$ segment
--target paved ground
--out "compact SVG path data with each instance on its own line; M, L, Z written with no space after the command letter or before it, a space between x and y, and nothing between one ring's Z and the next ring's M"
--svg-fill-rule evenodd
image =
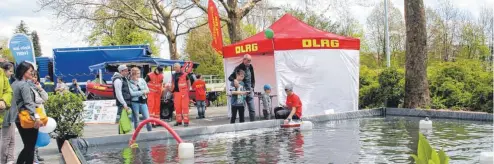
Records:
M199 126L209 126L213 125L226 124L230 122L227 116L227 107L209 107L206 111L206 119L196 120L197 112L196 108L190 108L191 121L188 127ZM106 136L117 135L117 124L91 124L85 126L83 137L85 138ZM52 140L48 146L39 149L41 156L47 160L43 163L50 164L54 164L59 163L60 158L61 158L58 152L56 141L52 139ZM20 153L23 146L22 141L18 133L16 135L16 153ZM158 127L153 129L153 131L165 131L164 127ZM185 128L182 126L176 127L172 126L174 122L167 123L175 129ZM145 133L147 132L145 128L141 129L141 133Z

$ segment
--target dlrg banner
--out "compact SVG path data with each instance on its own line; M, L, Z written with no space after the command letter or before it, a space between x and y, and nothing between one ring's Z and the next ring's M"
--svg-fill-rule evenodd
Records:
M97 100L93 101L84 101L84 119L85 123L109 123L113 124L116 123L117 113L118 109L116 105L116 101L114 100Z
M219 54L223 54L222 52L223 44L221 27L219 15L218 11L216 7L216 6L212 0L209 0L208 5L208 22L210 30L212 37L212 46Z
M19 34L15 34L10 38L9 43L9 48L11 52L16 64L18 64L24 61L30 62L33 63L35 68L36 68L36 63L33 45L31 40L27 35L17 33Z

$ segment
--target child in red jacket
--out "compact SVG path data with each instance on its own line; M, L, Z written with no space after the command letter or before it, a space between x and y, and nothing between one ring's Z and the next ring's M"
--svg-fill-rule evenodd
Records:
M196 75L197 81L196 79L192 85L193 90L195 90L195 94L196 105L198 112L197 120L198 119L205 118L205 114L206 102L205 104L206 96L206 84L202 78L200 74Z

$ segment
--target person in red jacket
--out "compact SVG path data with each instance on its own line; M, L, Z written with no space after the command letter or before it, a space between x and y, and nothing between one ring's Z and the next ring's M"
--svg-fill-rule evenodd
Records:
M293 119L297 120L301 119L302 115L302 103L298 95L296 95L293 91L293 85L289 84L285 86L285 91L287 95L285 106L284 108L275 112L277 116L275 117L280 118L286 118L284 121L289 122Z
M205 104L206 96L206 84L204 80L202 79L201 75L197 74L196 77L197 78L192 85L193 90L195 90L195 96L197 111L198 109L198 114L197 119L205 118L205 114L206 102Z
M174 100L174 106L176 113L176 122L174 126L177 126L182 124L183 123L185 127L188 127L189 121L189 91L191 84L186 72L181 72L181 67L179 63L175 63L173 67L175 72L172 77L172 89Z
M161 98L163 90L163 81L164 77L162 73L163 72L163 68L162 67L158 67L152 72L148 73L145 79L145 80L148 84L148 87L150 91L148 95L148 100L147 100L150 117L153 118L160 119L160 110ZM153 127L157 125L153 123Z

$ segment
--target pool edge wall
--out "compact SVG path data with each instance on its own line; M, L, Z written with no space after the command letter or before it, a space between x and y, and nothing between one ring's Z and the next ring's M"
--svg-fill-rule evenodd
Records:
M384 108L385 112L385 116L399 116L420 117L438 118L453 119L467 120L476 121L493 121L493 117L494 115L491 113L474 112L456 111L431 110L425 109L417 109L397 108Z
M492 121L494 115L489 113L466 112L450 111L444 111L421 109L393 108L378 108L374 109L365 109L356 111L322 115L308 116L303 118L304 121L320 122L338 120L356 119L361 118L381 116L395 116L418 117L441 118L480 121ZM257 129L266 128L278 128L283 122L283 120L265 120L261 121L249 122L234 124L228 124L209 126L195 127L191 127L175 130L180 137L187 137L213 134ZM132 135L133 134L124 134L119 135L89 138L75 139L71 140L74 150L81 161L82 164L87 163L84 158L81 149L87 149L91 147L128 143ZM174 138L166 131L155 131L141 134L140 133L137 141L140 142L152 141L170 139Z

